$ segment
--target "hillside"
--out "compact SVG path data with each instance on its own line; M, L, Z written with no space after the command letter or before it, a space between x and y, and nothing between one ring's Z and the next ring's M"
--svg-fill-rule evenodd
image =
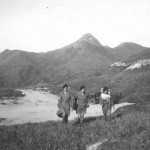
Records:
M145 47L144 47L138 44L129 42L125 42L116 47L111 50L121 59L119 60L125 60L132 56L133 56L145 50L147 48Z
M131 57L126 61L122 64L127 64L125 65L115 65L111 67L111 79L109 80L114 81L111 83L111 87L114 92L120 92L122 93L124 98L123 97L122 101L127 101L127 100L131 102L146 101L150 101L149 96L150 98L149 90L150 92L150 49L148 49L144 51Z
M0 53L0 86L7 87L19 87L33 85L40 85L44 84L55 85L61 85L66 82L69 82L72 86L83 83L83 84L94 78L95 82L98 77L100 80L104 80L108 82L110 76L110 65L118 61L122 60L126 58L133 58L138 55L145 51L145 48L137 44L133 43L124 43L113 49L102 45L94 36L88 33L88 34L83 35L80 39L69 45L60 49L55 50L44 53L32 53L19 50L6 50ZM90 86L95 90L94 85L98 89L103 84L97 83ZM120 67L118 70L114 69L113 75L120 72Z
M63 48L45 53L30 53L22 51L16 50L11 51L7 50L0 54L0 70L3 74L4 81L6 86L21 86L32 85L37 84L42 82L51 84L55 85L67 81L79 78L83 78L92 76L96 76L100 75L104 73L106 69L105 68L110 64L116 61L117 59L113 53L100 44L97 39L90 34L86 34L77 41Z
M126 59L125 63L130 63L131 61L131 63L136 61L141 60L149 59L150 57L150 48L147 48L141 52L131 56L127 59Z
M0 70L1 74L0 76L2 84L1 85L9 87L17 87L21 85L25 85L30 79L32 75L35 75L32 73L38 71L38 66L40 58L40 54L33 53L29 53L22 51L17 50L9 51L11 50L6 50L0 54ZM36 76L38 74L37 72Z
M75 90L79 90L79 86L82 84L86 84L87 90L90 93L94 94L95 92L99 92L101 87L107 86L111 89L111 93L114 95L119 95L120 93L122 94L122 98L121 100L122 102L127 101L132 102L145 101L149 102L150 101L149 96L150 98L149 90L150 92L150 54L150 49L148 49L138 54L134 55L124 62L117 62L110 65L110 66L105 74L100 76L90 77L82 79L77 79L69 83L71 87L75 89Z

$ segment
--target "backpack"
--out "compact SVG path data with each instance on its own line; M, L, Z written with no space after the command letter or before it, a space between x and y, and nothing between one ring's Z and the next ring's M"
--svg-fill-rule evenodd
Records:
M63 117L65 114L64 110L63 109L59 109L56 113L58 117L63 118Z

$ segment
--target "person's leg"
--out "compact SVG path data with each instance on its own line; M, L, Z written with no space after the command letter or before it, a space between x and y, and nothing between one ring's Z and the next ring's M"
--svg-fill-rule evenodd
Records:
M66 113L63 117L63 123L68 123L68 115Z
M80 119L80 114L78 114L78 119Z
M107 103L106 106L106 112L107 120L110 121L111 121L111 107L109 103Z
M68 115L66 113L65 122L66 123L68 123Z
M84 120L84 116L86 112L86 107L84 107L81 114L81 122L82 124Z
M84 113L82 113L80 119L80 123L83 123L84 117Z
M108 104L107 107L107 112L108 120L111 121L111 104Z
M68 118L70 114L70 109L66 109L66 123L68 123Z
M81 114L78 114L78 122L80 122Z
M102 109L105 121L107 121L107 104L105 102L102 106Z
M77 110L78 118L78 122L80 122L81 114L81 108L79 106Z
M111 111L109 107L108 106L107 113L108 119L110 122L111 118Z
M63 118L63 123L66 123L66 115L64 115Z
M68 123L68 117L70 114L70 109L64 109L64 110L63 123Z
M62 116L62 120L64 124L65 122L66 113L64 108L61 108Z

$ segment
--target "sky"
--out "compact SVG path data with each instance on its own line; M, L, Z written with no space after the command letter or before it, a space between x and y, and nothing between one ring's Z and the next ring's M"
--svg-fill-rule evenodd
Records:
M101 44L106 46L115 47L123 42L134 42L150 48L150 0L0 0L0 51L7 49L16 49L23 50L31 52L44 52L54 50L63 47L72 43L77 40L85 34L90 33L99 40Z

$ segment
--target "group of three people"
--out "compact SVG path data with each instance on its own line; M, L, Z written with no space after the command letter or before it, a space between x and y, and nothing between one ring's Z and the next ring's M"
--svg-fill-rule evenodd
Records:
M83 122L84 116L86 112L87 107L89 107L89 97L85 90L85 86L83 84L80 88L80 92L76 93L78 94L73 95L69 89L68 91L68 85L66 84L64 85L63 86L63 91L60 95L59 99L58 100L58 105L57 105L59 109L57 112L57 115L63 119L63 123L67 123L68 122L68 118L70 114L70 111L75 110L78 115L78 120L81 124ZM106 87L105 87L101 89L100 104L102 104L102 108L105 118L107 118L107 113L110 112L111 107L110 104L110 92L108 88Z

